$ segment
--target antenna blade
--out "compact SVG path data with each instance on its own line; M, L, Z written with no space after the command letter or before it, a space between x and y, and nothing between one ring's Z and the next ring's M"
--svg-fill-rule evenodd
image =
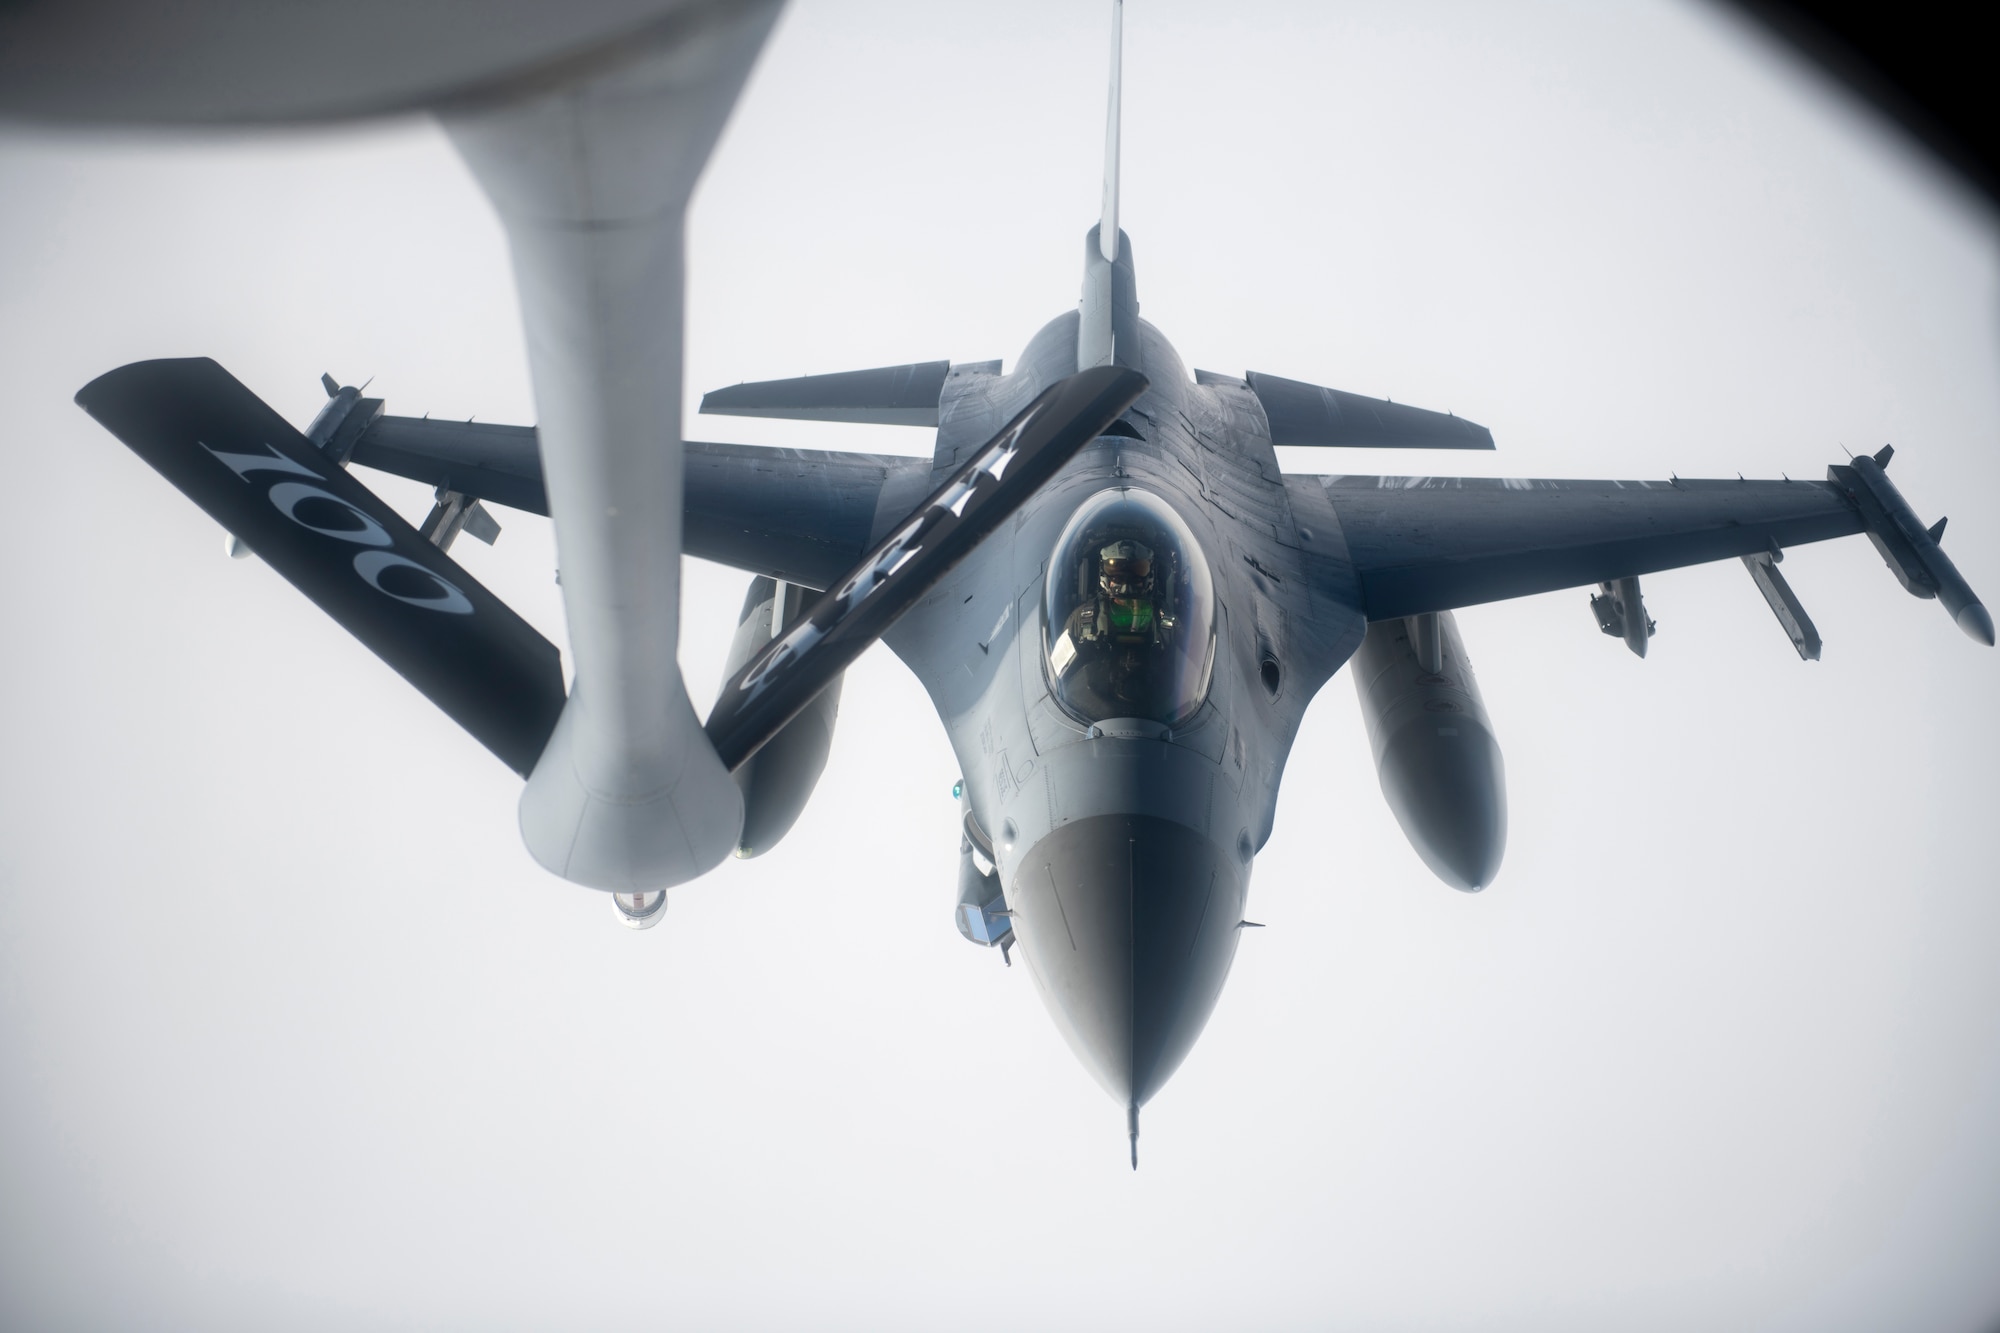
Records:
M1119 187L1122 23L1122 0L1112 0L1112 36L1099 248L1106 262L1116 262L1119 250Z

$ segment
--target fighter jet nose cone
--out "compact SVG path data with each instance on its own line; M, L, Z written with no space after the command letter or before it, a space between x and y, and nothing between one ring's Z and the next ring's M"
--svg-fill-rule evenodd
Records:
M1180 824L1147 816L1107 815L1071 821L1042 839L1019 863L1008 892L1017 937L1046 1006L1083 1064L1115 1099L1135 1113L1166 1083L1193 1046L1215 1005L1235 952L1248 867L1201 834Z
M1987 646L1996 646L1995 626L1991 616L1983 605L1973 601L1960 611L1955 619L1961 630L1974 640Z

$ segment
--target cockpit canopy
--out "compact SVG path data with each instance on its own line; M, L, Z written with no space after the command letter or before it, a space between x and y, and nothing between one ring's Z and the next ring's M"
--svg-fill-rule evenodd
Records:
M1215 636L1214 592L1210 567L1186 524L1160 497L1123 486L1101 492L1084 503L1065 526L1048 566L1044 632L1049 681L1066 710L1088 723L1117 718L1147 719L1174 727L1194 714L1206 697L1212 668Z

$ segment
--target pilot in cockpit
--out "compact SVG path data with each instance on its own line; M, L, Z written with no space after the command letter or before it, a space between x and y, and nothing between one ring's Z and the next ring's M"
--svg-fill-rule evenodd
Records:
M1171 563L1157 560L1155 550L1139 540L1124 538L1102 545L1078 572L1079 591L1084 594L1067 618L1052 650L1051 661L1059 675L1071 679L1073 671L1084 671L1102 707L1147 709L1157 688L1155 665L1173 640L1176 627Z
M1176 727L1196 713L1208 692L1215 641L1215 598L1208 564L1186 523L1161 499L1133 486L1107 488L1078 507L1056 542L1047 566L1043 608L1044 664L1052 696L1073 719L1092 724L1110 719L1144 719Z
M1108 643L1123 646L1163 647L1175 627L1171 606L1161 605L1152 549L1138 541L1127 539L1112 542L1099 550L1097 558L1097 596L1084 599L1072 613L1066 626L1071 642L1081 651L1086 644Z

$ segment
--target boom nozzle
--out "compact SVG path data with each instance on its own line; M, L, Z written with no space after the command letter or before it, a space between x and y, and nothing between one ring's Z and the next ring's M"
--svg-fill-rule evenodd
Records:
M663 918L668 904L667 893L663 888L630 892L613 892L611 896L619 919L623 925L633 930L646 930L656 926Z

